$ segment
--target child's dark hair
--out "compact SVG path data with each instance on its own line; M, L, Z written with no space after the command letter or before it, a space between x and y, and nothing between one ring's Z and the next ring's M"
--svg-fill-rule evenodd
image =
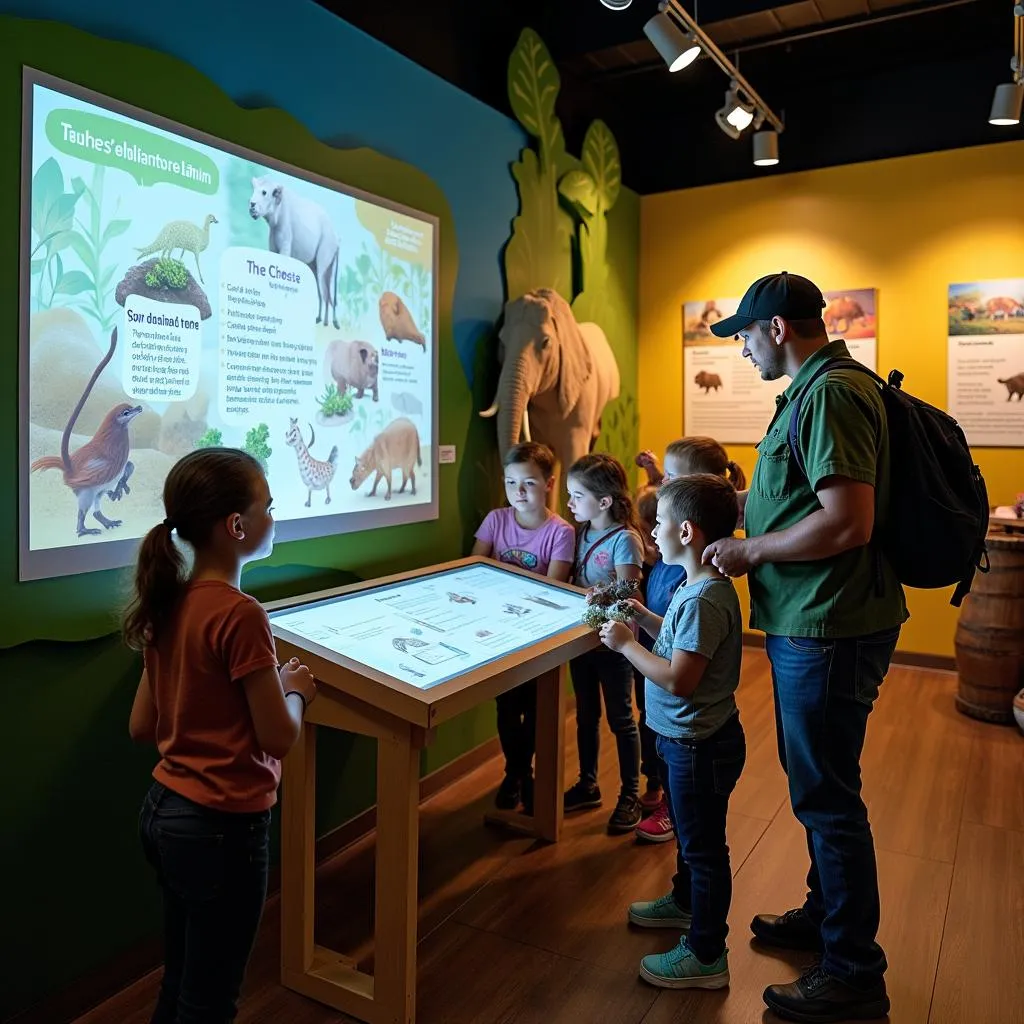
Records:
M147 533L139 548L134 584L134 595L124 617L123 636L127 645L138 651L157 641L157 632L180 601L187 585L185 559L172 540L173 531L196 549L207 542L215 525L234 513L245 512L256 496L256 482L263 473L261 465L254 457L238 448L202 448L187 454L172 467L165 480L162 496L167 518Z
M658 488L652 485L645 485L639 492L636 499L636 505L638 517L646 530L648 524L654 524L657 516Z
M508 451L503 461L503 469L517 464L534 463L542 472L545 480L550 480L554 474L555 464L555 457L553 451L546 445L535 442L525 442L513 446Z
M746 485L746 477L741 467L728 457L726 449L715 439L707 436L689 436L673 442L667 446L666 453L681 462L685 468L684 475L708 473L726 477L736 490L743 490Z
M678 477L664 484L659 491L659 500L668 502L673 521L678 524L688 521L701 530L708 543L732 536L735 530L739 514L738 500L735 488L719 474L703 473Z
M566 477L574 477L583 488L599 498L608 497L612 499L610 514L613 520L632 529L642 536L643 532L630 492L626 471L620 462L610 455L603 453L592 453L575 460Z

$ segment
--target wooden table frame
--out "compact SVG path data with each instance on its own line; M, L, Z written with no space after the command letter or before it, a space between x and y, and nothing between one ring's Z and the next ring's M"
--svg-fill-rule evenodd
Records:
M283 762L282 834L281 845L282 985L370 1024L411 1024L415 1021L420 751L433 740L437 724L525 682L538 678L534 817L507 811L491 816L552 843L558 840L562 824L567 661L598 646L596 633L580 625L429 689L420 690L272 626L281 660L297 655L310 666L320 684L318 698L309 705L299 741ZM374 975L360 971L353 961L314 943L315 771L317 729L330 727L377 740L377 799ZM507 572L538 579L525 571L478 556L270 604L270 612L478 564L494 565ZM580 593L577 587L545 581L556 587Z

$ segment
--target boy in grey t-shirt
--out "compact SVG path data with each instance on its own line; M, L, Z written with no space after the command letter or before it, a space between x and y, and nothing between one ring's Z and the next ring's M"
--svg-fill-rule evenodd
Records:
M674 479L659 490L657 525L653 535L664 562L685 567L687 583L676 591L663 620L635 601L638 625L656 639L652 652L642 648L626 625L606 623L600 634L607 647L622 653L644 675L648 723L657 736L657 748L666 770L663 780L677 837L677 868L672 892L654 901L634 903L629 907L629 920L638 926L679 928L687 933L669 953L643 957L640 968L641 978L665 988L721 988L729 983L726 942L732 881L726 837L727 802L745 763L745 740L734 697L739 680L742 645L741 611L732 583L713 566L702 564L702 554L709 543L732 535L739 515L735 488L721 477L704 474Z

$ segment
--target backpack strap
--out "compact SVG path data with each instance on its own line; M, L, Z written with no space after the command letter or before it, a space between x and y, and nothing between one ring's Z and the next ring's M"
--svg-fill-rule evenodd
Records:
M799 419L804 399L817 379L831 370L838 369L849 369L862 372L871 377L882 387L886 387L886 382L867 366L852 358L841 357L825 362L815 369L810 379L797 395L788 426L788 444L794 463L803 477L808 480L806 468L799 446ZM873 556L876 595L880 597L884 594L884 576L880 546L874 544Z

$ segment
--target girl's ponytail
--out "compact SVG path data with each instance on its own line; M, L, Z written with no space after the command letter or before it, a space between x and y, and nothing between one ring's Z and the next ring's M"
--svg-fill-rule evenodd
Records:
M733 486L736 491L742 491L746 489L747 482L745 474L741 467L734 461L730 459L727 463L726 467L728 480Z
M167 620L180 600L186 585L184 558L172 539L172 523L165 521L150 530L143 540L139 550L134 583L134 596L125 616L123 627L124 640L129 647L139 651L155 641L157 625Z

